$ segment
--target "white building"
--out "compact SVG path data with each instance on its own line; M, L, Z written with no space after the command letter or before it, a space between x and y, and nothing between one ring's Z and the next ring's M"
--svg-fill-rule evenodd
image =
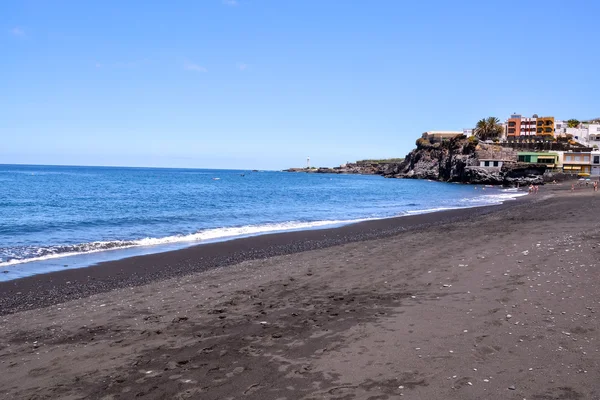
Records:
M494 159L479 159L480 165L480 167L482 167L501 168L505 161L504 160Z
M557 137L566 135L566 130L568 126L568 125L567 121L561 120L555 120L555 136Z
M579 141L577 142L587 143L588 139L588 129L582 126L575 128L566 128L566 134L568 135L572 135L574 140Z
M592 151L591 154L591 175L596 176L600 176L600 151Z
M586 126L588 131L588 139L591 145L596 144L596 145L600 144L600 124L586 124L583 126Z
M473 136L474 136L474 129L471 129L463 128L463 136L464 134L467 138Z

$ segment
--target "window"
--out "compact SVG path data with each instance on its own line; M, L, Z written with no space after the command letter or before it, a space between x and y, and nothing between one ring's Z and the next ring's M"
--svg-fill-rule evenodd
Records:
M583 161L585 162L589 162L589 156L583 156Z
M499 162L498 161L494 161L494 167L498 167L499 166Z
M600 164L600 156L594 156L593 161L594 164Z
M566 161L572 161L572 156L570 155L566 155L565 158Z
M489 161L485 161L484 165L487 167L490 166L490 162Z
M581 161L581 157L579 156L574 156L574 161L575 161L578 162L576 161Z

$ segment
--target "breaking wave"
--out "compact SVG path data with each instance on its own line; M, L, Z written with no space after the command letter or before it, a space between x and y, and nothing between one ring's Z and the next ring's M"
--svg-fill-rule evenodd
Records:
M65 245L34 248L28 248L12 249L12 252L0 259L0 267L36 261L40 261L76 255L136 247L156 246L173 244L198 243L263 234L337 226L364 221L367 219L357 219L353 220L336 220L305 222L288 222L249 226L219 228L203 230L193 234L168 236L159 238L146 238L135 240L100 241L71 245ZM16 255L15 250L23 255Z

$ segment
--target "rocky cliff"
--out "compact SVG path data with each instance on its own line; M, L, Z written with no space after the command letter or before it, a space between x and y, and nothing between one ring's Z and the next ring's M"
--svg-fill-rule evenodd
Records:
M442 143L431 143L426 139L417 139L417 148L410 152L401 164L388 165L383 168L382 175L389 178L403 178L426 179L453 182L515 186L513 185L539 184L543 183L543 175L546 169L545 165L535 164L518 163L516 150L494 145L479 143L475 140L469 140L464 137L459 137ZM480 167L480 159L503 160L503 167Z

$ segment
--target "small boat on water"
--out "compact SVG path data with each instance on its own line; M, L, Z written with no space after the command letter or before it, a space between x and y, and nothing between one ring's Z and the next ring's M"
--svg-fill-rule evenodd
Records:
M216 178L212 178L212 180L219 180L222 178L214 177Z

